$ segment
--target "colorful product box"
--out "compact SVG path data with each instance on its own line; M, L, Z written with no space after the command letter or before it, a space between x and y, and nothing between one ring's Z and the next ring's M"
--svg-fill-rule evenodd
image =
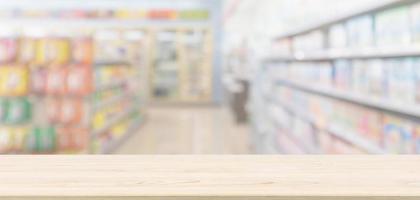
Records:
M65 94L66 90L66 84L67 74L68 70L65 68L58 68L54 69L50 69L47 76L47 93L53 95L61 95Z
M367 15L368 16L362 16L351 20L347 22L346 27L347 27L348 39L348 46L351 47L358 48L371 47L374 43L374 34L373 29L374 25L373 19L371 16Z
M409 45L411 42L411 34L410 19L409 10L407 6L400 7L388 10L378 13L375 17L376 21L375 23L376 31L375 29L376 37L376 44L379 46L398 46Z
M332 49L341 49L346 47L347 45L347 32L346 28L343 24L339 24L331 27L329 31L329 48Z
M369 62L369 66L365 68L367 68L367 72L368 88L369 94L374 96L381 97L385 96L386 94L386 71L384 68L385 62L380 59L374 59Z
M334 62L334 69L333 73L335 82L335 86L339 89L348 90L351 88L352 84L352 70L351 61L347 60L338 60Z
M4 122L5 118L6 120L8 108L8 103L7 99L0 99L0 122Z
M29 73L28 69L20 66L4 66L0 67L0 96L22 96L27 94L28 93L29 81Z
M55 98L50 98L52 99L47 99L46 104L46 112L48 120L51 123L56 123L60 122L61 105L61 101L60 100Z
M408 121L394 116L386 115L384 118L384 127L383 131L384 137L384 147L387 153L408 153L413 149L412 145L408 145L413 143L412 137L413 139L413 124Z
M88 148L88 144L89 133L86 129L82 128L66 127L64 127L57 130L58 136L58 147L60 151L85 150Z
M24 38L20 39L19 57L19 61L22 63L28 64L33 63L36 61L35 56L37 41L36 39L32 38Z
M67 75L66 90L68 94L77 95L88 95L91 91L92 93L93 87L92 83L93 77L92 71L90 68L82 66L71 66L68 71Z
M387 69L387 81L388 97L393 101L402 104L411 104L411 105L415 103L415 75L413 72L413 64L412 59L392 59L388 61Z
M30 101L26 98L20 98L18 99L8 100L7 107L7 113L4 120L5 123L14 124L19 124L24 123L30 120L32 116L32 105Z
M28 127L16 127L12 129L12 144L11 142L12 147L11 147L13 152L23 152L25 149L25 141L30 131L30 128Z
M411 6L410 11L411 21L412 39L414 43L419 44L420 42L420 3L418 3Z
M46 93L47 83L47 76L48 74L46 70L40 69L33 69L31 75L31 88L33 93L38 94L42 94Z
M84 111L83 100L77 99L65 99L61 101L60 116L60 122L66 124L80 124L82 121L84 115Z
M16 59L17 55L18 43L16 39L12 38L2 38L4 39L0 39L0 62L4 63L8 62L12 62Z
M89 65L92 64L93 58L94 57L93 52L93 43L91 39L87 38L78 38L73 40L72 41L72 59L74 63L83 64Z
M11 129L3 127L0 127L0 153L6 153L10 151L12 147L12 136Z
M34 127L31 132L28 136L27 145L26 145L29 151L32 152L52 152L55 150L56 146L56 133L55 128L51 127Z

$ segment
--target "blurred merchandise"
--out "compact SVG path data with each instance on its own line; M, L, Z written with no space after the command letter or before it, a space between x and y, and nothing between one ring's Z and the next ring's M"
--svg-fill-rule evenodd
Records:
M270 110L264 115L253 118L255 125L269 119L274 124L271 132L265 133L278 138L277 148L279 153L301 153L316 154L320 153L337 154L358 154L362 153L377 154L389 153L394 154L409 154L418 153L418 127L420 123L419 72L420 49L416 46L418 34L417 12L420 2L388 3L387 6L374 8L370 11L359 13L314 26L280 37L273 42L273 47L281 43L277 41L291 41L293 52L288 51L285 42L283 48L275 48L280 52L272 53L260 70L261 75L254 79L254 84L267 87L267 91L256 88L251 95L252 110Z

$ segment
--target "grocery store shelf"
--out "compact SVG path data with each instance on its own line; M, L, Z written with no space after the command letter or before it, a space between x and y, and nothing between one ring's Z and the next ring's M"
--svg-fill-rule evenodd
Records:
M130 97L131 96L125 93L123 93L121 94L108 99L102 101L98 103L94 104L93 105L91 109L94 112L99 109L113 105L124 100L125 99Z
M108 120L107 124L98 130L94 130L92 134L92 137L96 138L108 130L116 124L121 121L125 119L130 116L133 112L135 110L129 109L127 109L127 110L115 116L109 120Z
M347 13L344 13L340 16L333 16L333 18L328 19L315 22L317 23L308 24L304 26L286 33L276 38L277 40L292 37L299 35L305 34L315 30L327 28L335 24L343 22L355 17L382 11L387 9L404 5L412 4L413 3L418 2L418 0L383 0L375 2L374 4L369 4L364 8L358 8L354 10Z
M110 142L112 144L107 145L102 151L101 154L109 154L113 153L117 149L126 141L132 136L138 132L139 127L143 124L143 120L138 120L131 122L132 124L132 126L125 132L122 137L118 139Z
M114 81L110 83L99 85L95 87L95 92L106 90L112 89L124 86L127 81L128 80L117 80L119 81Z
M287 110L288 110L298 117L310 123L320 129L322 129L341 140L342 140L371 154L382 154L384 153L383 149L368 140L361 137L359 133L348 130L338 125L334 124L329 124L325 127L321 127L317 124L315 120L311 115L307 114L308 112L291 104L279 99L275 99L277 103Z
M123 65L128 66L126 65L131 65L130 63L124 60L119 61L117 60L111 60L109 61L98 61L94 63L94 66L97 67L106 67L118 65Z
M278 83L284 85L288 86L310 93L324 96L336 99L345 101L363 106L372 108L411 118L420 119L420 109L418 106L412 105L394 103L390 101L379 98L371 97L367 95L356 94L351 92L341 91L334 89L330 87L316 86L311 86L304 84L298 83L294 81L284 80L279 80Z
M333 124L329 124L327 130L328 128L329 133L336 137L341 139L351 144L355 144L358 147L372 154L384 154L385 152L383 149L378 146L373 144L367 140L359 136L357 136L361 134L348 130L338 125Z
M420 46L403 46L401 47L386 47L380 48L376 47L372 48L354 49L341 49L343 50L336 49L317 53L313 52L307 54L299 52L292 56L275 56L267 59L271 62L283 62L288 61L292 62L295 61L304 62L323 61L327 61L339 59L360 59L383 58L392 58L407 57L420 56Z

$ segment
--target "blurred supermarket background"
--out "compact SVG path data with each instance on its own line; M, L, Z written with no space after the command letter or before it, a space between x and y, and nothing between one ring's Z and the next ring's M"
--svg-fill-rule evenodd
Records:
M22 0L16 1L0 0L0 154L282 154L420 154L420 0L148 0Z

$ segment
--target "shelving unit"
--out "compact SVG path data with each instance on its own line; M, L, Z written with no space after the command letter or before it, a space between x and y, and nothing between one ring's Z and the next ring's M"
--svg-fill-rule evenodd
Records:
M154 33L154 42L153 65L150 74L151 97L154 102L166 104L170 103L205 104L212 102L213 86L212 57L213 53L212 38L212 32L210 28L203 28L183 27L185 28L161 29L156 29Z
M14 42L15 46L6 47L5 53L11 51L11 62L19 64L20 68L4 66L2 70L3 76L12 77L16 76L12 85L6 85L2 81L2 109L14 109L15 115L25 117L27 123L13 126L3 123L0 127L1 131L0 153L43 153L71 154L80 153L95 153L102 152L104 148L108 154L126 137L127 129L133 132L132 123L138 123L144 112L141 108L139 100L143 91L137 87L141 83L138 79L139 74L144 73L137 67L143 67L136 59L132 60L129 55L117 55L119 60L108 61L102 58L110 55L101 55L93 48L100 42L94 40L95 30L87 30L63 33L45 29L42 35L30 35L30 31L24 30L17 31L10 42ZM97 117L99 112L108 114L102 116L103 126L98 126ZM126 43L134 44L139 41L130 40ZM0 36L0 40L10 38ZM119 113L124 107L126 112ZM14 104L16 108L9 107ZM123 29L120 34L125 34Z
M391 0L379 2L364 9L328 20L291 31L276 38L272 44L282 51L269 53L262 63L259 74L254 80L254 87L251 102L254 110L267 110L252 119L255 125L264 121L272 121L279 126L271 130L256 134L264 134L268 138L292 138L296 145L308 153L362 153L377 154L392 153L403 154L420 153L420 101L418 93L420 89L420 77L417 69L420 62L420 19L418 13L420 9L420 0ZM270 108L271 104L280 108L279 114L269 114L275 110ZM308 143L319 148L307 150ZM287 148L283 147L281 153L288 153ZM267 142L257 142L257 144L267 144ZM303 138L294 137L303 134ZM279 125L279 120L284 125Z

